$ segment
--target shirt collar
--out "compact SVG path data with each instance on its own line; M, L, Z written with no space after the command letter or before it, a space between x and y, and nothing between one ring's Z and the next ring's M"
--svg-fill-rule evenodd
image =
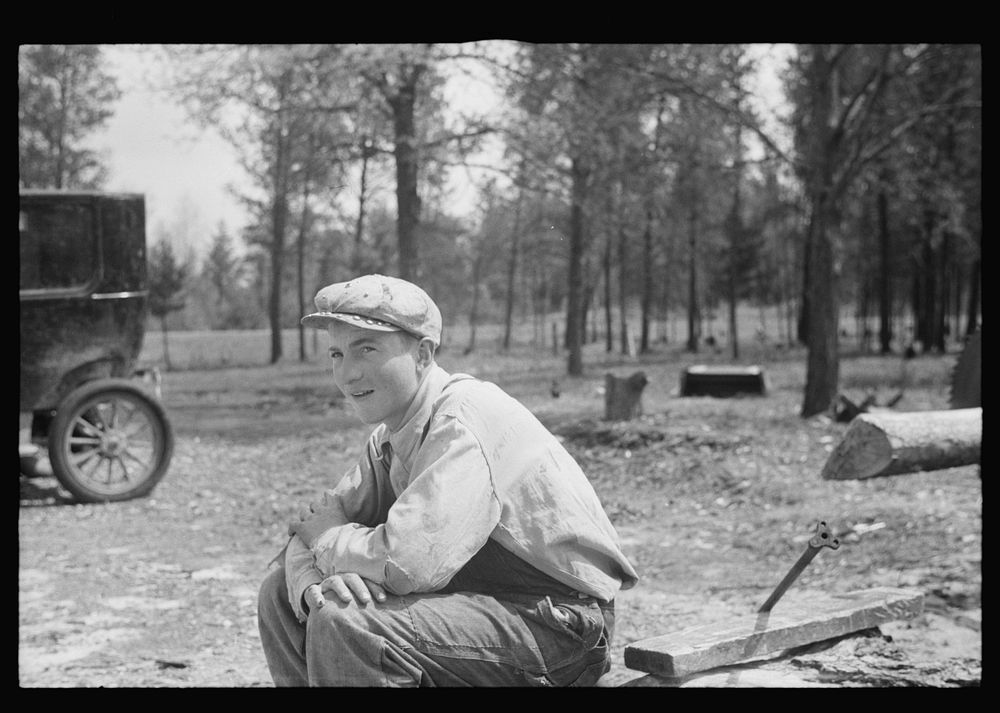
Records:
M401 426L392 433L386 427L381 443L389 442L395 457L408 460L420 442L425 427L431 415L432 404L448 382L450 374L435 363L425 374L403 418Z

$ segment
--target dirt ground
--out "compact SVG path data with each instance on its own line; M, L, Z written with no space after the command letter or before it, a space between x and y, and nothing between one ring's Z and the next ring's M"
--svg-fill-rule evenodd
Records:
M847 426L822 417L803 421L796 413L800 394L791 378L763 398L675 398L668 394L674 372L653 365L645 417L624 424L600 421L602 374L562 381L559 400L528 378L501 383L558 433L589 475L643 579L618 597L614 669L607 679L610 684L644 683L622 663L626 644L692 626L751 616L803 550L816 520L827 521L843 543L838 550L821 552L784 597L807 603L811 592L843 592L882 586L912 588L924 594L924 613L814 651L796 652L725 677L706 676L690 685L875 686L979 686L981 678L982 492L979 466L861 481L822 481L817 474ZM310 501L351 465L367 432L326 388L315 388L318 370L303 369L283 388L271 388L274 371L169 373L164 383L166 402L177 437L171 470L150 497L116 504L76 505L52 478L21 479L19 518L19 626L18 677L20 687L271 687L256 631L256 593L269 561L283 544L286 523L299 504ZM922 410L944 407L941 389L914 391L899 409Z

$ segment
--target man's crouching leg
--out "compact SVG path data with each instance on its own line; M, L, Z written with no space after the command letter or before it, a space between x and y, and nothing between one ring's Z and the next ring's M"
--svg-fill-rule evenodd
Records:
M261 641L270 673L276 686L308 686L308 680L305 648L306 626L298 621L289 603L285 578L285 571L283 567L272 571L266 576L259 590L258 605L258 624Z
M356 602L346 603L328 597L323 607L310 613L307 624L305 646L309 682L310 686L366 686L416 687L428 682L423 679L423 669L418 661L421 657L407 642L412 636L412 628L405 603L392 596L389 602L363 605Z

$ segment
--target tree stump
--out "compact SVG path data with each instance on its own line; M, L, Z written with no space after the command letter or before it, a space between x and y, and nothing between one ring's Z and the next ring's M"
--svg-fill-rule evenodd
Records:
M949 468L979 463L981 458L982 424L982 407L939 411L859 414L852 422L842 440L830 455L821 473L823 479L861 479Z
M642 415L641 395L649 381L643 371L635 373L628 377L615 377L612 373L607 373L605 379L605 420L629 420Z

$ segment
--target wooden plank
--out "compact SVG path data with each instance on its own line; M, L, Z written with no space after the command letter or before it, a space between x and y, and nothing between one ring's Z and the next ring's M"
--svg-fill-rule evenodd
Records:
M939 411L861 414L853 420L842 440L831 453L821 473L821 478L837 480L869 478L948 468L979 463L981 458L982 424L982 408L975 408Z
M680 677L726 665L762 657L791 648L871 628L888 621L916 616L923 611L923 594L915 590L891 588L875 588L839 594L816 594L793 601L781 600L771 612L753 615L737 620L688 628L675 633L650 638L627 645L624 652L625 665L631 669L668 677Z
M695 674L684 678L664 677L651 674L642 674L621 684L624 688L645 688L649 687L666 688L816 688L828 686L791 673L748 668L740 670L724 668Z

